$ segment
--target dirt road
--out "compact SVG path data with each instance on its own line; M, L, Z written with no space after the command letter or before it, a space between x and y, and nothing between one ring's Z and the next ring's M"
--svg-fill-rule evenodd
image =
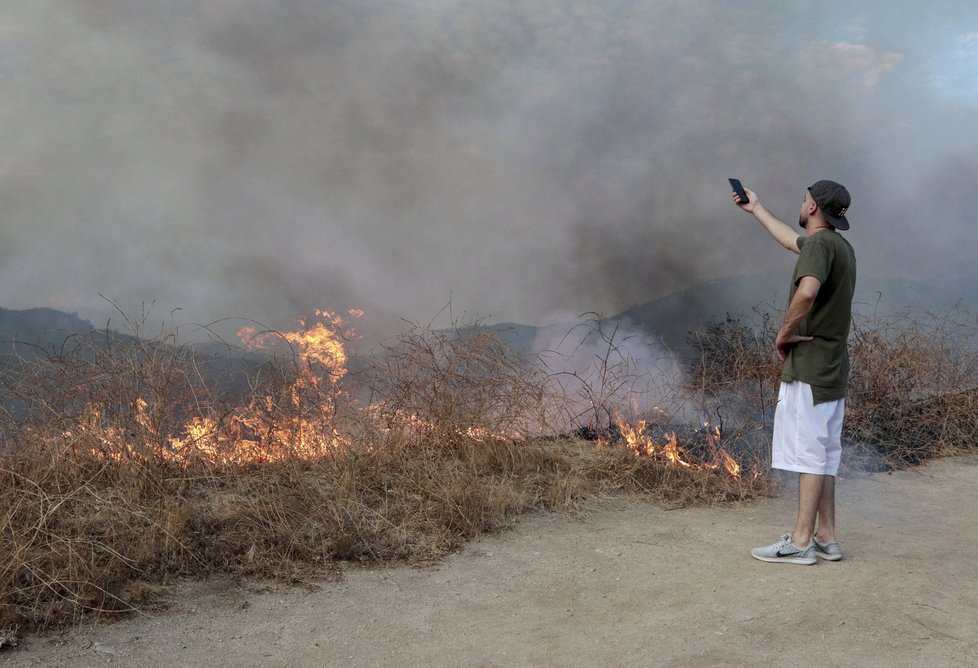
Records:
M642 502L603 502L580 516L538 515L523 518L513 530L480 540L433 568L348 571L341 582L323 583L318 592L280 588L270 591L218 582L181 586L168 611L45 637L27 637L20 647L0 653L0 665L19 666L480 666L687 666L797 664L828 666L976 666L978 655L978 457L944 459L910 471L839 481L839 515L846 560L809 566L761 563L749 557L751 546L773 542L793 518L794 493L737 507L668 510Z

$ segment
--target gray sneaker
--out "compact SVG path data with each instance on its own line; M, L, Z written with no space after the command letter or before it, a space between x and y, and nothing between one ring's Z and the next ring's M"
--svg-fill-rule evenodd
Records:
M804 548L800 548L793 544L791 534L786 532L778 542L766 547L753 548L751 553L754 558L762 561L775 563L779 562L808 565L816 564L816 548L814 542Z
M831 561L837 561L842 559L843 555L840 544L835 540L823 543L814 538L815 553L817 557Z

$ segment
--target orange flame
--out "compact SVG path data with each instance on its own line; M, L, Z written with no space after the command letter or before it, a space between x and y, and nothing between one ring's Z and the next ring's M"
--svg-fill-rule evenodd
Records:
M345 321L339 316L324 310L318 310L314 313L320 319L310 327L305 319L299 319L300 330L292 332L278 332L274 331L256 332L255 328L248 326L242 327L238 333L239 338L247 344L259 349L269 348L278 342L285 342L294 346L300 363L299 373L296 385L298 389L317 389L323 379L320 371L325 370L327 374L327 380L333 383L338 382L346 373L347 356L339 332ZM356 318L363 313L355 310L350 313ZM346 336L352 335L347 331Z
M310 325L300 319L300 330L293 332L257 332L251 327L243 327L238 334L245 343L256 348L272 347L276 341L290 345L295 353L295 376L288 390L292 408L276 405L272 397L256 397L245 405L234 407L219 419L208 415L191 416L171 434L162 434L151 418L150 405L139 397L132 408L133 419L141 433L135 434L112 424L107 424L100 407L93 402L84 408L74 431L66 431L61 435L72 447L81 448L100 458L120 460L155 454L165 460L183 464L198 460L219 464L279 461L289 457L312 457L326 453L344 442L335 426L336 401L342 394L338 383L346 374L347 355L341 339L353 336L352 331L342 331L344 319L327 311L316 311L317 321ZM151 452L140 451L140 442L160 444ZM351 317L360 317L361 311L350 311Z
M246 404L235 406L222 415L194 415L166 434L154 418L151 406L141 397L129 408L134 426L122 427L105 418L100 407L93 403L85 407L72 430L61 434L70 447L82 449L104 459L122 460L153 455L181 465L199 461L222 465L281 461L290 457L309 458L325 455L347 442L337 427L338 400L344 396L339 384L347 373L347 354L342 341L354 335L346 329L343 317L321 309L312 323L300 319L297 332L256 331L254 327L243 327L237 334L248 345L261 349L287 345L294 354L294 376L287 390L288 401L278 403L273 396L255 396ZM738 481L742 474L740 465L720 444L720 428L706 429L707 441L712 455L711 461L695 461L679 444L675 432L667 434L660 444L647 435L645 419L632 425L619 418L615 420L628 448L637 454L677 467L701 470L722 470ZM396 414L396 420L387 415L388 429L399 428L424 436L433 426L415 415ZM479 442L519 437L480 426L456 426L455 431ZM350 310L350 317L359 318L363 312ZM377 406L367 406L363 412L377 411ZM754 479L761 474L754 466Z
M665 443L657 443L646 432L647 421L641 419L633 426L617 416L616 424L628 447L638 455L658 460L671 465L698 470L722 470L738 481L741 477L741 466L728 452L719 445L720 429L707 430L707 438L712 454L712 460L707 462L694 462L679 444L675 432L665 434Z

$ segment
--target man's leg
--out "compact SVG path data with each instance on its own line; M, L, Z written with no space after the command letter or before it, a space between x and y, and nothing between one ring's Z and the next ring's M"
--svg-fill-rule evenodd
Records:
M799 473L799 509L795 527L792 533L792 541L796 546L804 548L811 543L815 532L815 524L823 494L825 480L828 476L805 473Z
M817 515L818 519L818 525L817 536L819 541L824 544L836 540L835 511L835 486L836 480L835 476L830 476L826 475L824 479Z
M805 473L801 473L799 479L799 509L794 532L784 534L780 540L770 546L753 548L751 552L752 556L760 561L790 563L809 565L815 564L817 560L817 549L813 542L814 528L825 476Z

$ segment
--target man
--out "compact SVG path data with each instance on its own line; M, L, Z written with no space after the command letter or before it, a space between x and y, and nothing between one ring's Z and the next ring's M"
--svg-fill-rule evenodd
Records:
M752 214L781 245L799 255L794 271L788 308L776 339L776 352L784 363L774 425L772 467L799 473L799 506L795 527L772 546L753 548L752 556L762 561L814 565L817 557L834 561L843 557L836 535L835 514L835 483L841 455L841 433L849 366L847 345L857 265L852 247L837 231L850 229L845 215L850 203L850 193L839 183L823 180L806 189L798 221L808 236L798 236L794 230L765 209L753 192L745 188L748 202L733 194L735 205Z

